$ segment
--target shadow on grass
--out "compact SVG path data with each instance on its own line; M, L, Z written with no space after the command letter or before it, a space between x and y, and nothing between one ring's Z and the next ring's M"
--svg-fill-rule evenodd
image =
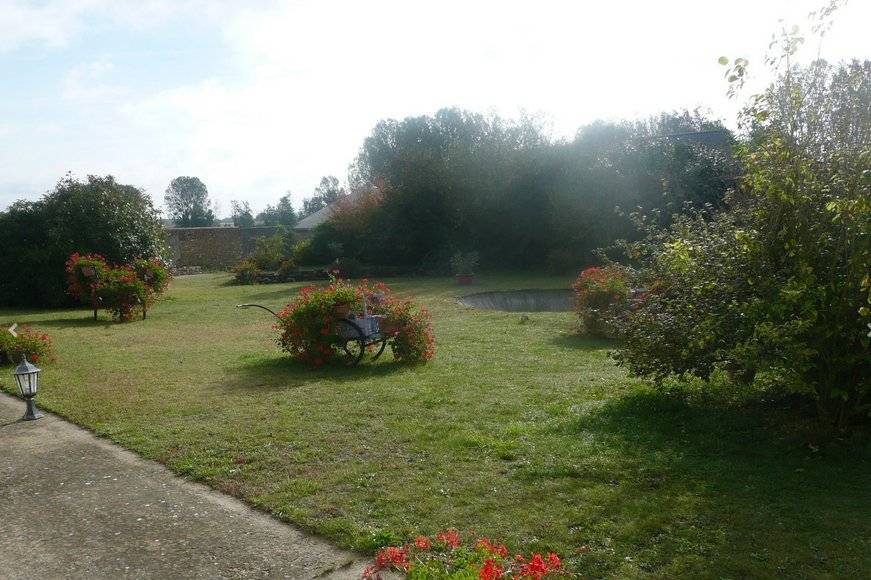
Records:
M282 299L280 305L276 304L275 310L292 301L298 294L299 288L305 286L305 283L280 283L280 287L253 293L246 295L246 300L277 300Z
M24 325L35 328L45 327L62 328L109 327L119 323L108 319L100 318L95 321L91 315L80 318L53 318L49 319L28 321L23 323Z
M871 447L867 434L822 442L814 417L807 407L788 400L757 400L742 406L693 402L684 396L644 390L606 403L549 430L551 435L566 436L575 441L595 440L595 452L605 460L589 460L581 454L570 454L560 461L517 471L516 476L573 493L607 479L610 491L596 508L598 518L635 523L617 532L620 541L650 549L651 559L664 562L683 549L706 554L705 566L727 576L743 576L771 565L786 573L797 565L841 576L868 573L871 559L863 544L869 537L871 514ZM728 558L727 553L744 553L761 559L752 563ZM753 530L752 534L738 535L734 530ZM721 529L723 536L710 535L711 529ZM829 561L817 557L829 553Z
M391 375L408 368L408 366L391 360L388 352L382 358L374 362L365 360L355 367L332 365L319 368L313 368L298 362L288 357L262 358L245 362L230 371L230 377L222 384L223 388L232 391L278 391L297 388L322 381L337 382L341 383Z
M550 343L561 348L572 349L583 351L612 350L619 346L619 341L611 339L600 338L585 336L574 333L562 333L550 339Z

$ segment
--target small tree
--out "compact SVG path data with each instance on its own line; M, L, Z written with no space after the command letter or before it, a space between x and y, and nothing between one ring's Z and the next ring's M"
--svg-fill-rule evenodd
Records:
M208 192L204 183L197 177L181 176L172 180L166 190L164 199L170 217L178 227L205 227L213 225L215 216L208 198Z
M247 201L239 202L235 200L231 201L232 212L232 216L234 227L254 227L254 218L249 204Z
M345 190L340 184L339 180L333 176L324 176L321 180L319 186L315 188L312 197L303 200L303 208L301 214L302 217L308 216L338 200L346 194Z

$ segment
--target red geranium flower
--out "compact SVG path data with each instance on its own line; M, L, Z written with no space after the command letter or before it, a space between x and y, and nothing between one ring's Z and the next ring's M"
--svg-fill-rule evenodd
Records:
M496 562L491 559L486 560L484 565L479 572L479 580L496 580L502 576L503 568L495 563Z

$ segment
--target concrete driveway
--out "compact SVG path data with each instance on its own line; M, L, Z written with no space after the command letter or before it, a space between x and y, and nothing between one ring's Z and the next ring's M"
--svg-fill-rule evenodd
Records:
M236 499L177 477L159 464L143 459L51 414L37 421L23 422L24 402L0 393L0 578L358 578L366 562L355 554L337 548L251 508Z

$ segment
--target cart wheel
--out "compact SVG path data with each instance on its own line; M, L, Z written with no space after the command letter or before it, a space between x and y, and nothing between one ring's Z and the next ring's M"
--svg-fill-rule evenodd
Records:
M350 320L344 319L338 319L337 323L351 328L350 333L354 338L349 338L341 337L339 343L344 360L348 366L356 366L363 357L366 351L365 344L365 336L362 330L357 324Z
M380 340L380 347L373 356L372 361L377 360L381 356L385 349L387 344L387 339L386 337ZM373 346L379 342L377 341L372 343Z

